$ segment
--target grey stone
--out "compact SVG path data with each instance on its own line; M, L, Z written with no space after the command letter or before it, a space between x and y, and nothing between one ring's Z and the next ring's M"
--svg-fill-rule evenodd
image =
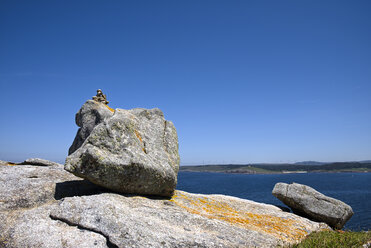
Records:
M75 120L76 124L80 127L72 144L69 150L68 154L71 154L79 148L90 134L94 127L100 123L105 119L113 115L114 110L107 106L106 104L92 100L87 100L83 105L80 110L76 113Z
M296 213L303 216L317 221L324 222L337 229L341 229L345 224L353 215L353 211L350 206L339 200L326 196L310 187L305 185L295 183L291 184L281 183L277 183L273 189L272 194L288 206Z
M27 247L32 248L36 247L41 248L65 248L82 247L86 248L97 247L107 247L107 239L102 235L98 233L85 230L75 226L50 218L50 212L53 207L56 207L52 204L46 204L36 208L26 209L18 211L0 212L0 247L5 248L22 248Z
M25 165L19 166L0 166L0 210L10 209L27 208L33 207L50 201L54 199L55 189L55 185L56 183L74 179L76 177L72 175L68 175L62 168L48 167L38 167Z
M80 247L277 247L277 245L288 245L298 242L312 232L329 228L326 224L314 222L291 213L287 213L272 205L258 203L229 196L192 194L177 190L172 198L148 197L115 194L79 178L58 167L40 167L24 165L0 166L0 247L6 248L41 247L65 248Z
M326 224L319 224L293 214L284 212L274 206L222 195L212 195L192 194L177 190L172 200L160 199L153 199L135 196L131 197L110 193L98 195L68 198L60 202L58 206L51 211L52 218L58 220L101 233L108 237L109 242L119 247L273 247L295 243L311 232L327 228Z
M116 109L113 115L101 119L97 126L89 125L93 128L79 149L75 151L66 158L65 169L77 176L88 179L89 181L117 192L167 196L171 196L174 192L177 181L177 175L179 168L178 142L176 130L172 122L165 120L162 111L158 109L145 109L137 108L132 110ZM106 108L104 104L100 104L99 108ZM82 108L84 110L87 103L92 104L88 101ZM94 118L86 118L90 120Z
M23 208L30 208L44 204L54 200L63 198L67 196L84 195L100 192L106 192L108 191L87 181L81 181L81 179L63 170L63 167L37 167L29 165L19 165L15 166L0 166L0 211L5 210L13 210Z
M1 160L0 161L0 165L4 165L2 166L6 165L4 166L8 165L9 162Z
M29 165L44 166L48 166L63 167L63 165L55 162L43 159L37 158L29 158L22 162L16 164L23 165Z

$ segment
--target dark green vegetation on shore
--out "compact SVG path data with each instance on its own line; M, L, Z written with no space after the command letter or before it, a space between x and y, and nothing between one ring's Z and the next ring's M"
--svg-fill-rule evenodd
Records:
M333 231L321 231L323 232L318 232L310 234L307 238L300 243L296 245L292 246L292 248L318 248L322 247L331 248L342 248L361 247L365 244L371 241L371 231L365 232L355 232L347 231L343 232Z
M320 164L322 165L314 164L303 164L299 163L295 164L238 164L212 165L188 166L180 166L180 171L199 172L209 172L232 173L257 174L264 174L287 173L299 173L322 172L371 172L371 162L333 162L335 163Z

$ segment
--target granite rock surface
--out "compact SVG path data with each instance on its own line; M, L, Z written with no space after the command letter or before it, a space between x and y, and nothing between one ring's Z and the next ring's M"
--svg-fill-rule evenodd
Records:
M353 211L351 207L345 203L339 200L326 196L310 187L305 185L295 183L291 184L281 183L277 183L271 193L293 210L293 212L316 221L324 222L337 229L341 229L345 224L353 215Z
M55 162L39 158L29 158L22 162L16 164L23 165L29 165L44 166L48 166L63 167L63 165Z
M107 105L87 100L77 115L77 123L84 127L89 127L84 131L79 131L74 141L83 140L83 144L66 158L65 169L75 175L86 179L96 184L121 193L131 193L151 195L171 196L175 189L179 167L178 139L176 130L172 122L165 119L161 109L144 109L138 108L129 110L117 109L113 112L107 113ZM105 113L104 117L97 118L95 113ZM93 104L95 111L87 111L84 109L92 109Z
M48 247L63 248L78 247L265 247L274 247L296 243L312 232L330 228L326 224L314 222L291 213L285 212L274 206L223 195L211 195L193 194L177 190L171 198L161 197L145 197L137 195L121 194L114 193L75 176L65 171L60 167L53 167L21 165L0 165L0 247L36 247L41 248Z
M102 103L92 100L87 100L80 109L75 116L75 121L77 126L80 127L78 130L72 145L70 146L68 154L70 155L79 148L90 134L94 127L100 123L107 118L113 115L114 110Z
M0 165L8 165L9 162L1 160L0 161Z

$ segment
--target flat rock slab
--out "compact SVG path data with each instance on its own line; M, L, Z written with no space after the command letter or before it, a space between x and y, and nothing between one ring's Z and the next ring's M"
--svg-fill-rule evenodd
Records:
M107 190L75 176L67 172L61 167L39 167L31 165L4 165L0 167L0 211L6 211L19 209L36 207L44 204L70 196L96 194L100 192L109 192Z
M353 215L353 211L350 206L339 200L326 196L310 187L305 185L295 183L291 184L281 183L277 183L271 193L288 206L296 213L320 222L324 222L337 229L341 229L345 224Z
M264 204L229 196L193 194L177 190L172 198L135 196L117 194L78 178L58 167L40 167L24 165L0 166L0 247L59 247L197 247L274 247L296 243L312 232L330 228L326 224L314 222L291 213L287 213L272 205Z
M63 165L55 162L39 158L29 158L22 162L16 164L23 165L27 165L44 166L48 166L63 167Z
M151 199L137 196L129 197L116 194L105 194L76 198L68 198L61 202L51 213L52 218L76 225L82 228L96 231L108 237L110 242L118 247L272 247L297 242L311 232L326 228L326 225L316 223L292 214L286 213L273 206L221 195L209 195L193 194L177 191L171 200L159 199Z
M56 206L51 203L34 208L26 209L15 211L4 212L0 211L0 247L5 248L22 248L26 247L33 248L65 248L80 247L84 248L99 247L107 247L107 239L101 234L85 230L58 220L53 220L50 216L50 211Z

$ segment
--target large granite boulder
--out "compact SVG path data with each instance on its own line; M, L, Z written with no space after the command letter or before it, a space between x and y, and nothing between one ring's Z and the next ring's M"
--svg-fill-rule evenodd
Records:
M326 224L314 222L291 213L285 212L274 206L228 196L193 194L177 190L172 198L156 197L146 197L113 193L64 171L62 167L18 165L13 166L1 165L0 173L0 247L8 248L35 247L41 248L104 247L230 247L273 247L291 245L300 241L312 232L329 229Z
M117 192L167 196L171 196L175 189L179 167L178 139L176 130L172 122L165 120L162 111L158 109L146 109L138 108L130 110L118 109L113 112L106 112L107 108L105 104L89 100L84 105L76 116L81 127L75 139L83 142L80 147L66 158L65 169L77 176L85 178L94 183Z
M352 216L353 212L352 208L348 205L341 201L324 195L310 187L305 185L295 183L291 184L281 183L277 183L271 193L294 211L293 212L316 221L324 222L337 229L341 229Z

